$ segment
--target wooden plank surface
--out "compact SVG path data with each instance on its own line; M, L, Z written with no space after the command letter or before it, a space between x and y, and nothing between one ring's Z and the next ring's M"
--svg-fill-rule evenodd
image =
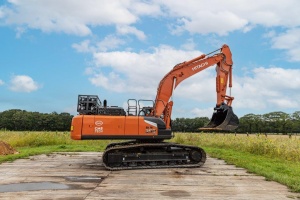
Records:
M227 165L224 161L208 157L206 162L203 167L199 168L152 169L142 170L112 171L108 171L103 167L101 159L102 153L96 152L81 152L79 153L56 153L48 155L42 155L30 157L30 159L21 159L11 163L4 163L0 165L0 199L91 199L180 199L271 199L300 199L300 194L289 192L285 186L271 181L266 181L264 177L258 176L254 174L247 173L245 169L239 168L232 165Z

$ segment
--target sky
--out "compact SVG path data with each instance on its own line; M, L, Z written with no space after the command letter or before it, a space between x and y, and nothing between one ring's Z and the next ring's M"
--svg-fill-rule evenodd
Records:
M240 117L250 113L261 114L277 111L282 111L290 114L300 110L300 1L296 0L187 0L183 1L163 0L63 0L0 0L0 112L11 109L19 109L44 113L59 112L67 112L76 115L78 95L98 95L101 101L106 99L109 106L120 106L127 110L127 99L155 99L159 82L176 64L190 60L202 54L206 54L220 48L223 44L227 44L231 49L233 57L233 86L230 94L235 97L232 106L235 114ZM174 104L172 118L183 117L187 118L202 117L211 117L216 102L215 81L215 70L213 66L182 82L176 89L173 96Z

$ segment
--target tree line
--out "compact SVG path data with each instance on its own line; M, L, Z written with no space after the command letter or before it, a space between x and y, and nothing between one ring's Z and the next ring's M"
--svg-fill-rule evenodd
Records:
M252 114L248 114L240 118L240 123L239 128L235 131L245 133L247 132L250 133L268 133L283 134L296 133L300 133L300 111L297 111L291 114L288 114L284 112L279 111L277 112L271 112L266 114L260 115Z
M64 112L59 114L55 112L49 113L30 112L18 109L13 109L1 112L0 113L0 130L3 129L15 131L69 131L71 122L73 117L71 114ZM234 131L238 133L274 133L279 134L300 133L300 110L290 114L279 111L277 112L271 112L263 115L251 114L247 114L240 118L240 122L239 127ZM171 121L172 131L183 132L199 132L198 129L206 125L210 120L206 117L198 117L194 118L177 118Z
M59 114L55 112L49 113L30 112L23 110L15 109L0 112L0 129L15 131L66 131L70 130L70 126L73 116L68 113L61 113Z
M276 112L272 112L265 114L261 115L255 114L247 114L240 118L239 119L240 123L238 128L233 132L242 133L270 133L281 134L300 133L300 110L290 114L284 112L278 111ZM186 118L177 118L172 121L172 130L180 132L199 132L198 128L205 126L209 122L209 118L203 117L201 118L196 118L192 119Z

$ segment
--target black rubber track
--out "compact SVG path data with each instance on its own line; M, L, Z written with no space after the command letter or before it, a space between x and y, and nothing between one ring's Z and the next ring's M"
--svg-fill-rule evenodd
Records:
M103 154L103 162L105 167L109 170L118 170L141 169L166 168L184 168L201 167L205 163L206 159L206 155L205 151L201 148L194 146L163 142L157 143L141 143L134 141L127 141L129 142L114 143L109 145ZM172 157L172 154L183 154L184 156L179 159L175 156L174 158L169 158L167 160L163 160L156 159L156 152L160 153L165 154L170 157ZM122 161L117 165L113 165L108 162L110 156L114 154L122 155ZM141 154L143 155L141 157L149 155L153 160L149 159L145 160L138 160ZM130 157L135 157L131 162ZM143 149L147 149L144 152Z

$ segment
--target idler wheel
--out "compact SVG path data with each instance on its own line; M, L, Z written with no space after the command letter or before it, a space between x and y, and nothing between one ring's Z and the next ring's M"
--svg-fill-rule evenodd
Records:
M193 150L192 150L189 155L190 159L196 162L200 162L202 157L202 155L199 151Z

